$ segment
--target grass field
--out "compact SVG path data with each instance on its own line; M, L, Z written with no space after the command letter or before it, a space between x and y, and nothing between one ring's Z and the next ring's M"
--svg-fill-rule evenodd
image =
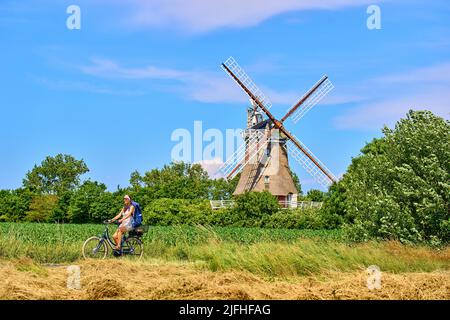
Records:
M86 238L103 233L103 225L70 225L14 223L0 223L0 265L10 277L5 286L17 286L28 277L40 278L44 284L52 275L62 277L66 269L50 268L45 264L80 264L93 282L97 271L99 276L114 268L143 271L142 286L147 288L150 274L163 273L165 278L157 281L172 281L179 282L185 279L179 275L185 273L192 283L183 287L186 291L179 294L178 298L206 298L223 297L210 293L222 290L208 281L225 281L223 277L231 277L229 283L247 292L242 297L257 298L289 298L301 297L305 294L304 286L288 288L291 283L313 283L311 298L338 298L332 294L336 283L348 282L345 287L357 286L364 288L369 297L376 298L367 292L364 281L366 268L371 265L379 266L385 280L393 281L389 292L377 298L399 298L411 295L420 298L450 298L450 247L436 249L423 246L407 246L394 242L373 242L357 244L346 243L339 230L297 230L242 228L173 227L151 227L144 239L145 250L143 259L137 262L112 257L103 261L83 261L80 247ZM160 298L176 298L176 291L167 293L160 293ZM191 286L197 281L203 283L195 295ZM286 289L278 294L269 294L279 285ZM124 285L102 276L107 283L123 287ZM158 298L157 291L151 291L145 298ZM29 290L29 298L43 297L34 293ZM252 290L254 280L262 287ZM84 291L82 298L92 298L88 292ZM205 297L200 294L201 288L209 292ZM72 293L68 293L63 298L70 298ZM58 291L65 283L60 281ZM347 298L360 296L351 294ZM407 285L404 292L401 286ZM169 269L177 274L171 275ZM239 299L235 294L230 296Z
M425 247L406 246L391 242L373 242L361 244L349 244L344 241L339 230L298 230L243 228L216 228L177 226L179 227L151 227L144 237L144 259L161 259L167 261L191 262L200 264L213 271L239 269L261 275L274 277L281 276L304 275L319 273L323 270L342 271L352 271L374 264L389 272L408 272L446 270L450 267L450 249L437 250ZM85 239L93 235L101 234L104 227L100 225L68 225L24 223L0 223L0 257L9 259L13 258L28 257L39 263L71 263L82 258L81 247ZM114 226L110 226L110 232L114 231Z

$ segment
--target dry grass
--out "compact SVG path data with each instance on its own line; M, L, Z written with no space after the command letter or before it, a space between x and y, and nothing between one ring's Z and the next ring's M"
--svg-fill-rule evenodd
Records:
M439 271L423 273L402 273L398 274L382 273L382 288L378 290L369 290L366 286L366 271L337 272L327 271L313 276L296 276L288 278L274 278L270 279L254 275L245 271L228 271L212 272L198 265L190 263L171 263L158 260L139 262L112 259L101 261L81 261L77 263L81 268L81 290L73 290L66 287L67 275L66 266L42 266L35 263L30 259L18 259L0 262L0 299L243 299L413 299L450 299L450 271Z

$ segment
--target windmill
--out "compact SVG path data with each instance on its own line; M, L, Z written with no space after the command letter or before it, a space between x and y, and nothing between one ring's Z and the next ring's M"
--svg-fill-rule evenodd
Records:
M231 179L241 172L239 181L234 194L240 194L247 191L261 191L266 190L278 197L279 201L287 206L296 203L298 191L293 181L288 161L288 153L320 184L325 187L338 180L331 172L296 136L286 129L284 125L285 120L290 118L295 124L329 92L334 88L326 74L293 105L282 119L278 121L270 111L272 104L234 59L230 56L221 66L228 74L250 98L251 106L247 111L247 129L243 132L244 144L218 169L227 179Z

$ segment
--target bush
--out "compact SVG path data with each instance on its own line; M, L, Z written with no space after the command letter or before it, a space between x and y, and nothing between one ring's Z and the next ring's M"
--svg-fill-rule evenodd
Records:
M275 228L298 229L324 229L325 227L323 218L319 209L297 209L295 210L281 210L270 216L266 217L263 221L263 226L269 228Z
M209 219L209 224L215 226L220 226L224 227L229 226L234 226L239 224L239 215L236 215L234 210L230 208L225 209L213 210Z
M246 227L260 227L264 219L266 219L281 209L280 208L277 198L265 190L264 192L247 192L236 197L234 206L230 211L231 216L231 221L233 221L233 226Z
M145 224L166 226L171 225L187 225L208 224L212 211L210 207L209 201L199 200L175 199L161 198L163 199L157 199L153 201L143 209L144 220Z
M410 111L405 119L401 119L392 130L385 127L383 131L384 137L374 140L362 149L362 155L353 159L349 168L333 194L327 199L324 208L331 214L345 218L347 236L353 240L383 239L396 240L406 243L427 242L437 244L450 241L449 218L450 214L450 122L438 117L427 111Z
M318 209L290 210L284 210L280 209L277 199L269 193L265 192L249 192L236 197L234 207L225 209L213 210L210 207L209 201L201 200L173 199L164 198L154 200L144 208L143 212L144 218L144 223L151 225L167 226L174 225L206 225L228 227L259 227L293 229L333 229L340 225L340 220Z

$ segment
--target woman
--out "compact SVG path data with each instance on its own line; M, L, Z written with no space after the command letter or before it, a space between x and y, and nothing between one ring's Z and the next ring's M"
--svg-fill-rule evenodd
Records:
M120 224L116 232L114 233L113 238L115 242L116 246L115 245L114 250L120 250L121 246L121 242L123 234L133 229L132 224L132 217L135 211L135 209L131 202L131 198L126 194L124 197L124 206L119 214L110 221L113 222L119 219L118 221Z

